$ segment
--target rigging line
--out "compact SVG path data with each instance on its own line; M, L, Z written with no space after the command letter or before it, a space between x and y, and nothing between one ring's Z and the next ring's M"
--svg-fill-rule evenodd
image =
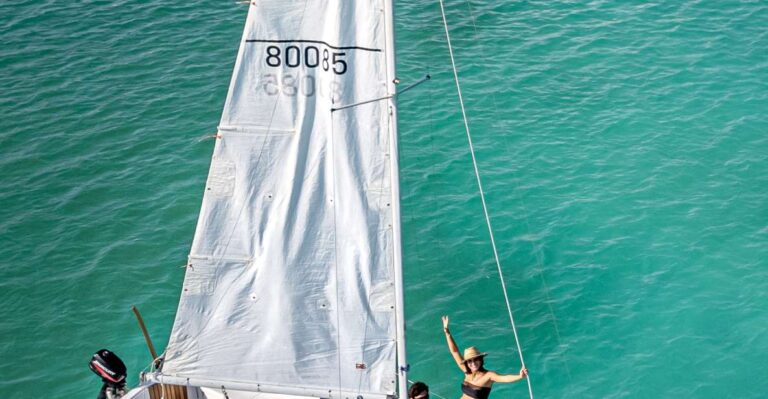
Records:
M470 151L483 209L487 226L489 231L490 239L501 283L505 301L522 367L525 367L523 355L510 303L496 246L492 227L488 211L472 140L469 126L460 86L459 80L454 58L443 0L439 0L452 67L460 104L466 133L469 144ZM530 376L526 380L528 387L530 398L532 399L533 395Z
M538 269L538 273L545 293L547 306L551 317L557 341L560 347L565 351L567 347L563 345L558 323L553 309L549 286L546 281L543 271L543 256L541 248L535 248L536 265ZM479 43L485 43L479 39L478 30L473 13L471 3L467 0L466 2L471 23L472 22L475 41ZM524 198L521 196L520 201L524 210L526 211L524 220L527 232L531 231L530 223L528 215L527 208ZM493 115L495 116L499 114L495 91L491 93L491 98L494 110ZM572 376L567 362L562 361L569 379L572 383ZM505 139L504 143L508 153L511 153L509 144ZM519 183L514 182L517 192L521 191Z
M418 81L393 94L385 96L359 102L341 106L331 108L332 113L333 112L350 108L383 100L392 99L408 91L426 81L431 79L431 77L428 73L427 75Z

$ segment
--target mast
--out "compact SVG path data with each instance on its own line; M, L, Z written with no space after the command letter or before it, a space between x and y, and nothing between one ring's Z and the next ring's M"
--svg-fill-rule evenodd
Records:
M395 278L396 315L398 382L398 392L401 399L407 397L408 366L406 352L404 298L404 289L402 267L402 251L400 205L399 164L397 117L397 106L395 97L396 91L396 65L393 0L386 0L384 5L385 15L387 74L387 87L389 98L390 117L389 121L390 147L390 162L392 186L392 221L393 243L394 250L393 263Z

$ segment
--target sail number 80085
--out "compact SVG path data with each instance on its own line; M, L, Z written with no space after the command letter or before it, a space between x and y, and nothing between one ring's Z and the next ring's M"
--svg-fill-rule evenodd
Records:
M292 68L304 66L308 68L322 68L325 72L330 70L339 75L344 74L347 70L347 64L343 57L347 54L343 52L331 52L326 48L321 51L318 47L312 46L307 46L302 49L298 46L290 45L283 50L278 46L271 45L266 47L266 62L269 67L278 67L282 65Z

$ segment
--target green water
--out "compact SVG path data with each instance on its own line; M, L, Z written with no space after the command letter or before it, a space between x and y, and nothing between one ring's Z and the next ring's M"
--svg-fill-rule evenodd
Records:
M768 391L768 170L768 4L763 1L683 1L677 2L599 1L447 2L448 18L466 105L500 257L534 394L540 398L762 398ZM9 1L0 3L0 377L1 398L95 397L100 384L86 367L90 354L104 346L117 352L129 367L132 381L150 359L129 307L140 307L157 345L164 348L171 326L213 144L201 137L215 133L247 9L232 2ZM475 345L488 352L487 367L503 372L517 372L520 362L505 307L471 164L437 1L397 3L398 76L406 84L430 73L434 79L400 97L402 208L410 378L429 382L434 395L458 398L460 377L445 347L439 316L449 313L459 346ZM528 396L524 383L494 387L493 398Z

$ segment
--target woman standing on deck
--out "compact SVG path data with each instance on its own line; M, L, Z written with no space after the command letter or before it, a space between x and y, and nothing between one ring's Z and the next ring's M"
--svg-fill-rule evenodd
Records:
M495 372L487 370L483 367L484 358L488 353L481 353L476 347L472 346L465 349L463 357L459 352L459 350L448 328L449 322L448 316L442 316L443 326L449 349L459 368L466 374L462 384L462 390L463 394L461 399L488 399L493 383L511 383L524 379L528 374L527 369L522 368L519 374L502 375Z

